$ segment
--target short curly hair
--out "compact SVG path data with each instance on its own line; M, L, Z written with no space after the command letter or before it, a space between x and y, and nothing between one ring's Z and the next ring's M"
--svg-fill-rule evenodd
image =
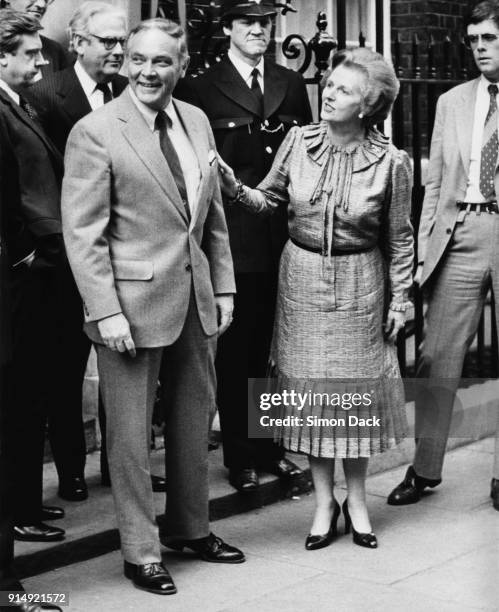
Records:
M365 79L365 86L362 92L363 100L362 104L363 122L366 127L371 127L385 120L389 114L400 89L400 85L392 65L380 54L365 48L355 48L338 51L333 57L331 67L325 74L321 83L324 86L332 71L340 65L346 68L354 70L361 74Z

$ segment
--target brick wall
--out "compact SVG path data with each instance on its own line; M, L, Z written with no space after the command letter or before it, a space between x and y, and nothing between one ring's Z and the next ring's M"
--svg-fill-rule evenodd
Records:
M411 69L413 65L411 57L412 41L415 33L423 43L427 43L432 35L437 43L442 42L448 34L454 42L458 42L464 30L463 25L463 18L473 2L469 0L391 0L391 30L392 42L398 35L402 43L402 65L404 69ZM420 56L423 73L426 66L426 44L422 44ZM443 61L442 46L437 44L435 49L437 61Z
M394 41L398 38L400 42L400 62L397 67L401 69L400 76L408 78L420 75L423 79L430 76L428 61L428 43L433 39L434 66L438 77L444 77L446 68L443 42L448 35L452 42L450 61L453 78L461 79L462 59L470 77L476 74L471 54L467 52L463 55L461 40L464 30L463 19L474 0L391 0L391 29L392 48L394 52ZM417 102L420 115L420 123L417 132L421 139L423 157L428 153L428 143L432 127L429 123L428 117L435 101L428 97L429 90L423 83L417 90ZM394 128L403 131L404 148L411 150L413 142L412 107L413 103L411 86L402 84L401 94L403 98L404 112L404 126ZM413 57L413 42L415 34L419 42L417 56ZM449 87L439 87L432 92L436 95Z

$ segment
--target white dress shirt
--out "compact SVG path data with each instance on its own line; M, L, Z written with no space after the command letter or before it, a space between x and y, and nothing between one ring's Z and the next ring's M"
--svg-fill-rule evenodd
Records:
M200 169L198 160L193 147L184 129L176 111L173 102L170 100L169 104L163 109L167 114L171 121L171 127L168 127L168 134L177 153L184 177L186 188L189 207L191 214L191 219L194 218L195 208L198 190L200 185ZM151 132L155 133L159 148L159 131L155 129L155 123L158 112L150 108L141 102L136 96L131 87L128 88L133 101L144 118ZM161 149L157 154L162 154Z
M485 202L486 200L480 191L479 185L480 179L480 168L482 144L484 126L490 103L490 95L488 91L488 86L492 83L481 74L477 89L473 125L470 159L467 188L465 198L465 202ZM499 112L498 114L498 130L499 128ZM496 100L499 98L496 94Z
M74 66L75 73L81 85L90 105L93 111L104 105L104 95L102 91L96 88L98 83L93 79L89 75L78 60ZM109 82L107 85L112 96L112 88Z
M230 50L228 52L228 57L236 69L251 90L251 85L253 77L251 73L255 67L259 70L258 81L263 94L264 90L264 62L263 55L258 64L254 67L248 64L239 58Z
M6 92L11 99L18 105L20 105L20 96L16 92L12 90L6 82L1 79L0 80L0 89L1 89Z

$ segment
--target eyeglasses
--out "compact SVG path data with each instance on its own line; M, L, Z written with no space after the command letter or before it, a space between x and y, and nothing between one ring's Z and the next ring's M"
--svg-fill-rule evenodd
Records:
M470 49L475 49L479 44L480 39L483 44L490 45L497 41L499 37L495 34L486 33L481 35L466 35L464 38L465 45Z
M95 38L103 45L106 50L111 50L115 48L118 43L123 47L125 43L126 39L125 37L101 37L91 33L88 35Z

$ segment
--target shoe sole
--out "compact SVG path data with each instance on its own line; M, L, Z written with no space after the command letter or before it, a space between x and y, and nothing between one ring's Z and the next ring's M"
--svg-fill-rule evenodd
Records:
M133 585L136 589L155 594L162 595L172 595L177 593L178 592L176 588L173 590L168 591L151 589L143 587L138 585L133 582L133 579L129 579L131 580Z
M393 506L400 506L411 505L417 503L422 499L420 498L416 499L407 501L387 500L387 504Z
M198 555L198 558L206 562L228 564L240 564L245 562L247 558L244 558L236 560L216 560L205 558L201 556Z
M242 559L230 560L223 560L209 559L194 551L185 546L176 546L173 544L169 544L162 542L160 543L167 548L179 553L183 553L185 548L188 552L184 553L190 557L196 558L206 562L216 563L233 564L238 564L243 563L247 560L244 556Z
M76 502L79 501L84 501L89 498L88 497L88 492L84 495L78 496L67 496L60 493L58 493L58 497L66 501Z
M174 587L174 590L167 591L161 590L149 589L138 585L134 582L133 581L133 577L127 574L125 570L124 575L125 577L132 582L133 585L136 589L155 594L164 595L172 595L177 593L178 592L176 587Z
M65 535L64 534L56 537L27 537L19 536L15 534L14 539L18 541L39 542L45 543L48 542L54 542L61 541L65 539Z

